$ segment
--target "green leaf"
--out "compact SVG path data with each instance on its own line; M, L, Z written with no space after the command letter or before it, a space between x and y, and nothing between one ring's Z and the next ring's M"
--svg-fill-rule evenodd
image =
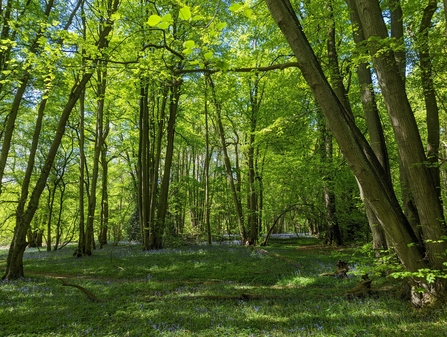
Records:
M168 28L170 24L166 21L163 21L157 26L162 29L166 29Z
M212 58L213 57L213 53L210 51L204 54L205 61L206 60L208 60Z
M169 13L165 15L162 18L163 22L167 22L169 24L173 23L172 15Z
M163 19L158 15L151 15L148 20L148 24L151 26L155 26Z
M195 42L192 40L188 40L183 43L183 47L186 49L191 49L195 47Z
M186 7L181 8L179 12L179 18L186 21L190 19L191 17L191 12L189 7L188 6L184 6Z
M230 5L229 10L233 12L235 12L241 9L244 6L240 3L232 3L234 4Z
M248 17L246 18L251 18L253 13L253 10L249 8L245 8L244 11L244 16Z
M225 28L227 25L227 23L226 22L222 22L218 24L217 23L216 28L217 30L221 30Z

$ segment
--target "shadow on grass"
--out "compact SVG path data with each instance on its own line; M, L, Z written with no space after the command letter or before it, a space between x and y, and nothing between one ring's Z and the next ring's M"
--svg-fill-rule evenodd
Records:
M1 282L0 287L0 336L237 336L443 336L446 322L445 310L427 312L410 310L407 304L398 300L392 293L374 298L348 300L341 295L358 281L354 278L346 280L318 276L320 272L332 270L337 259L351 253L324 251L275 246L264 249L248 249L243 247L201 246L141 253L139 247L123 246L103 250L88 258L75 259L67 252L36 253L31 251L26 254L25 269L32 278L14 282ZM91 303L79 289L63 286L57 277L66 277L67 281L83 286L105 302Z

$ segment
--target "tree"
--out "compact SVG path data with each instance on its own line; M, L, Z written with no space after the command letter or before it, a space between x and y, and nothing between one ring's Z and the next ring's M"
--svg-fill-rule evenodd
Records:
M387 38L387 33L378 1L356 0L356 6L361 18L361 24L368 42L368 46L392 123L401 159L410 178L411 187L421 220L425 242L421 243L417 235L412 229L399 204L392 187L386 179L383 169L368 143L330 86L293 10L289 0L275 1L265 0L272 16L285 36L298 60L299 66L317 101L320 105L327 121L349 165L362 188L366 202L368 202L390 239L401 261L408 271L417 271L424 268L441 269L444 259L441 254L447 249L445 243L433 243L440 239L445 232L442 209L429 170L425 165L426 159L415 120L405 92L405 88L391 49L380 49L380 42ZM422 305L428 300L434 300L434 292L443 290L441 284L429 284L419 279L414 279L414 285L420 284L428 290L423 296L418 296L414 293L413 301L414 305Z
M26 207L17 211L14 235L8 254L6 270L3 279L16 279L24 277L23 264L23 254L27 245L26 240L26 234L39 204L40 197L44 189L65 130L65 127L71 112L82 93L86 85L92 76L92 72L86 72L74 84L71 89L70 94L61 114L58 124L56 132L45 158L45 161L37 181L33 189L28 203ZM105 48L107 44L107 38L112 30L112 25L109 24L100 31L99 37L95 45L98 50ZM117 0L110 4L109 15L117 11L120 2ZM32 169L34 163L28 162L28 169ZM93 67L98 64L97 60L92 63Z

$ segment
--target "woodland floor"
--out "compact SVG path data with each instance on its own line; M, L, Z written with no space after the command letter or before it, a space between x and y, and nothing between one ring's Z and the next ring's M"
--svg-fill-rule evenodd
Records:
M267 336L447 336L447 308L416 310L400 297L401 287L399 281L374 275L366 257L354 248L338 248L324 247L307 238L275 240L269 247L249 248L227 244L185 246L157 251L142 252L139 245L106 246L103 250L97 250L91 257L73 258L73 249L67 247L57 252L40 252L35 249L28 249L24 256L25 279L13 282L7 281L0 282L0 336ZM350 298L344 295L357 284L365 272L371 272L372 294L359 298ZM346 279L318 275L336 270L335 264L340 259L348 261L351 269ZM7 251L0 248L0 268L4 269Z

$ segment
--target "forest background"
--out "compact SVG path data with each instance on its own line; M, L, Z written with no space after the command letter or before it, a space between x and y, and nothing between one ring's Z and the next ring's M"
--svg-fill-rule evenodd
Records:
M443 290L446 237L443 202L445 195L445 126L446 16L438 1L381 1L367 0L276 1L94 1L9 1L1 3L0 92L1 96L0 219L0 242L11 245L4 278L12 279L24 276L22 258L25 247L44 244L47 250L58 250L70 241L78 242L77 256L90 255L109 241L140 240L144 249L159 249L181 236L197 237L210 243L226 234L237 234L241 242L251 245L262 243L261 236L271 231L318 234L327 244L371 240L376 251L393 247L410 274L422 271L426 281L415 279L415 287L423 285L429 294ZM426 283L427 275L434 276L441 284ZM427 297L413 298L423 303Z

